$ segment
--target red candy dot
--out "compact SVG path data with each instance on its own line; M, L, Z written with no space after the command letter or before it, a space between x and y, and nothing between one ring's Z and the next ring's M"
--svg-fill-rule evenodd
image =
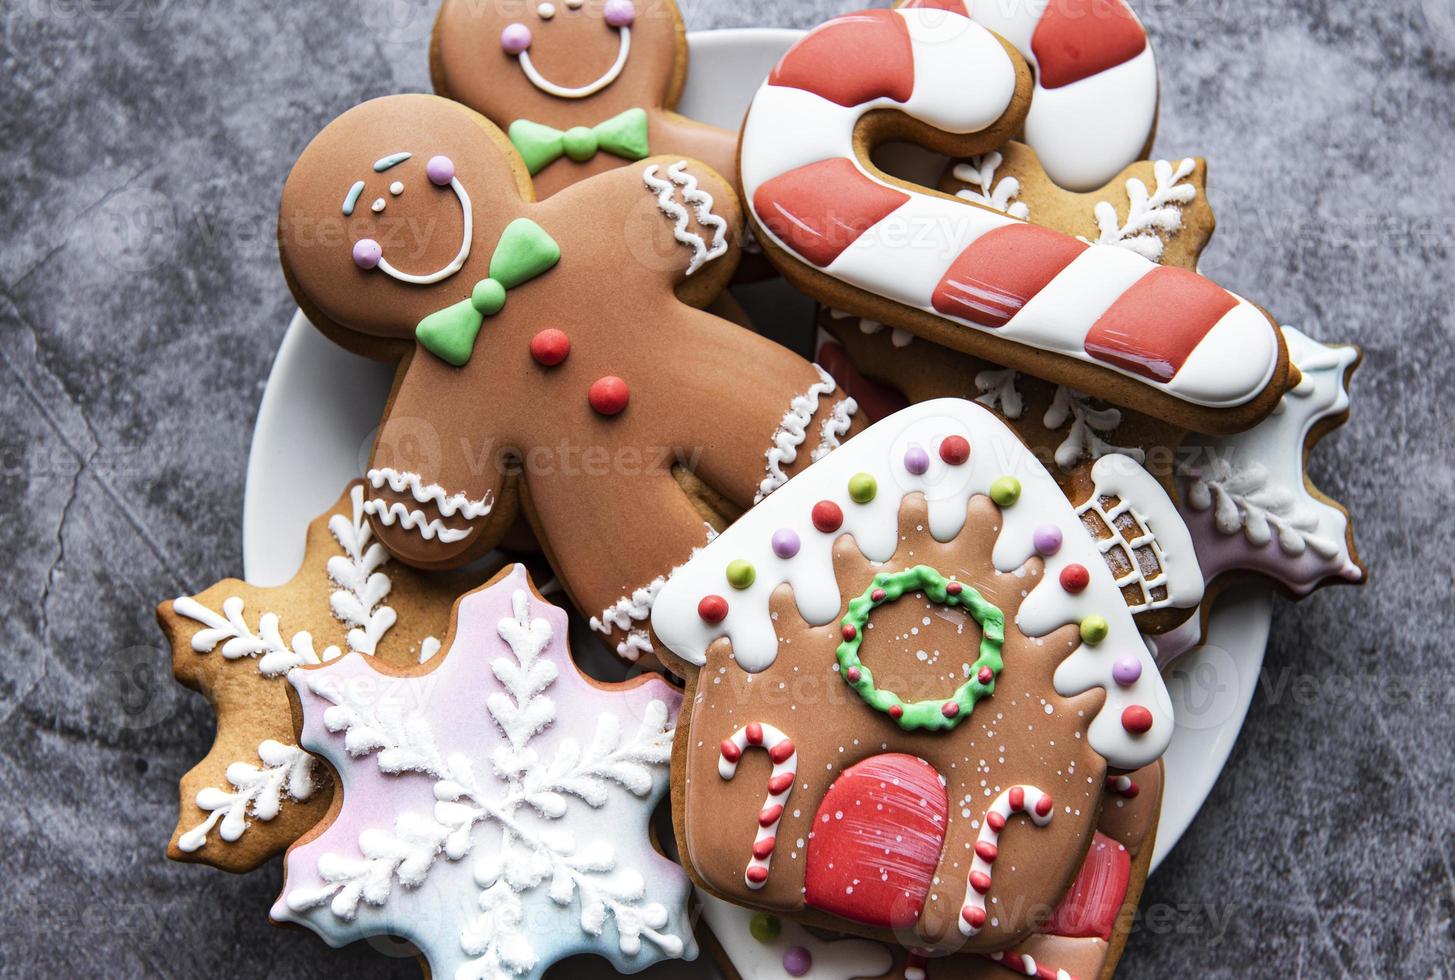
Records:
M1122 723L1125 730L1132 734L1139 735L1150 731L1153 725L1153 716L1149 709L1140 705L1134 705L1125 709L1122 714Z
M1085 566L1072 563L1062 569L1059 579L1063 590L1073 594L1079 594L1088 587L1090 580L1090 573Z
M964 906L962 910L961 914L966 923L973 928L979 928L983 926L987 918L987 914L985 910L981 908L973 906Z
M955 718L959 713L960 708L958 703L954 701L948 701L943 704L941 710L943 715L948 718Z
M871 594L871 599L873 602L878 603L885 601L887 594L884 589L874 589Z
M814 505L811 515L812 522L817 530L823 533L831 533L838 530L842 526L843 520L843 513L840 507L831 501L824 500Z
M786 739L774 746L769 751L769 756L772 762L776 764L781 764L796 753L796 748L791 740Z
M620 414L627 406L630 396L629 390L626 384L620 377L606 376L593 383L589 392L589 401L592 408L601 415L612 416Z
M964 464L968 459L971 451L969 442L963 437L957 435L948 437L941 442L939 449L939 453L942 459L951 466L958 466Z
M753 866L746 869L745 874L746 879L754 884L758 884L766 881L768 876L768 868L760 866Z
M1044 817L1051 812L1054 805L1052 798L1044 794L1035 806L1035 811L1038 816Z
M978 679L982 685L988 685L993 681L995 676L993 670L988 666L984 666L979 669Z
M953 596L957 596L961 594L963 590L963 586L961 582L952 581L947 584L946 589L947 594Z
M843 626L842 633L844 640L851 641L857 637L857 628L852 624L847 624Z
M547 329L535 335L530 342L530 351L535 361L544 366L551 367L557 366L566 360L570 352L571 344L569 337L562 331L557 329Z
M902 706L896 704L891 706L888 710L890 717L896 720L900 719L903 715L903 710Z
M1012 788L1009 792L1008 799L1008 803L1012 812L1018 812L1024 810L1025 806L1025 795L1023 787L1018 786Z
M862 676L861 670L856 667L852 667L846 673L846 678L851 683L858 683Z
M994 863L998 856L998 847L989 841L978 841L974 848L975 852L980 859L988 863Z
M720 752L723 758L730 762L737 762L741 758L742 752L731 739L724 739L720 744Z
M703 598L698 604L698 612L701 619L710 624L716 624L722 622L728 613L728 604L725 598L718 595L710 595Z

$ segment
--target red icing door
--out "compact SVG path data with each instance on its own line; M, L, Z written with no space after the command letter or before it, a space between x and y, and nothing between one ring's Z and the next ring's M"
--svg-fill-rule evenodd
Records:
M909 927L918 921L943 846L948 800L938 774L926 761L910 755L890 753L873 757L845 770L827 792L815 816L806 851L805 901L812 907L863 924L887 928Z
M1100 938L1109 941L1128 890L1131 860L1128 851L1117 842L1098 832L1095 836L1078 876L1043 931L1053 935L1078 938Z

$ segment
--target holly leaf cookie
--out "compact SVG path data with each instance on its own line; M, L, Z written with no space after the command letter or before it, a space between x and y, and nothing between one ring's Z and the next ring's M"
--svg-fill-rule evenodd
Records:
M392 560L375 538L363 512L364 488L355 482L328 512L309 525L303 566L291 582L276 588L259 588L237 580L225 580L198 595L161 603L157 617L173 648L173 669L178 681L206 696L217 714L217 732L210 753L181 779L179 817L167 853L174 860L203 863L234 872L247 872L283 850L324 817L334 793L329 772L297 744L293 729L285 676L296 666L329 662L350 651L397 665L416 663L437 652L454 600L471 582L458 576L425 576Z
M662 578L738 514L855 431L855 405L824 372L781 347L700 309L721 293L733 271L740 216L732 186L708 168L689 160L656 157L590 177L536 204L526 164L500 131L471 109L434 96L402 95L366 102L333 121L303 152L284 187L279 247L289 282L303 309L326 334L358 351L402 362L369 465L366 510L378 538L398 559L422 568L457 568L490 551L523 512L567 591L624 658L633 660L654 650L646 619Z
M518 564L458 602L445 650L426 664L400 668L354 654L289 674L302 721L300 744L323 757L339 774L342 789L325 823L287 852L283 892L271 912L275 921L305 925L335 947L369 936L399 936L417 945L433 978L539 978L554 962L579 953L596 953L626 973L660 961L697 955L686 908L690 886L681 869L653 849L647 829L652 812L667 792L667 767L681 694L655 675L618 685L597 684L574 668L566 642L567 615L541 598Z
M1125 592L1129 580L1105 556L1109 541L1096 528L1139 496L1132 484L1152 479L1127 457L1105 456L1088 475L1098 490L1079 508L1014 433L986 407L957 398L914 405L865 431L745 515L666 581L653 611L653 627L688 683L689 720L678 734L674 815L685 865L704 889L730 901L799 918L806 923L942 951L994 952L1011 948L1032 932L1035 908L1054 908L1074 881L1096 829L1105 777L1155 763L1173 735L1172 707ZM1165 494L1161 511L1137 519L1168 538L1179 557L1162 584L1195 607L1203 584L1184 529ZM730 813L742 814L737 830L724 827Z

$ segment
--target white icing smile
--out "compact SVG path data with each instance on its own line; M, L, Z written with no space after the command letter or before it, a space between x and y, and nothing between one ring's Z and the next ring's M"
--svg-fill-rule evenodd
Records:
M427 174L431 182L440 187L447 186L454 192L462 211L463 221L460 246L454 258L444 266L432 272L420 274L404 272L384 258L380 242L365 237L354 244L352 253L355 264L365 271L377 269L395 280L408 284L429 285L440 282L458 273L464 266L470 254L473 234L473 217L471 201L461 181L455 176L453 163L447 157L437 156L428 161ZM364 185L361 181L354 185L344 203L343 214L350 217ZM395 154L376 163L375 170L381 172L408 158L408 154ZM376 214L383 213L388 203L381 196L371 206ZM396 181L390 187L390 193L397 197L405 191L402 182Z
M556 84L545 78L534 65L528 50L521 51L518 57L521 70L537 88L556 97L570 99L580 99L594 95L614 83L623 71L629 58L631 34L629 27L622 27L620 31L618 56L607 72L594 81L582 87L570 88Z

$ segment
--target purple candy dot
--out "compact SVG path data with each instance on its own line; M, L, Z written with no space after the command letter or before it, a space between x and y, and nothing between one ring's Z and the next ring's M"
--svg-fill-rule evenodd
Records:
M791 559L799 552L801 544L799 535L789 528L783 528L774 532L772 539L772 547L775 554L782 559Z
M801 977L807 974L812 966L812 957L809 951L801 946L792 946L785 951L783 958L783 967L790 976Z
M604 9L604 17L607 24L613 27L621 28L630 26L634 23L636 11L632 0L608 0Z
M353 260L360 269L371 270L378 266L382 258L382 249L378 242L372 239L364 238L355 243L352 252Z
M529 49L533 40L532 32L525 24L516 22L507 26L501 34L501 46L507 54L518 55Z
M455 177L455 168L451 158L442 155L438 155L433 157L428 161L426 171L428 177L432 183L438 186L448 186Z
M1135 684L1139 679L1142 673L1142 667L1139 661L1133 657L1122 657L1113 664L1113 677L1118 684L1125 687Z
M1043 556L1050 556L1059 552L1063 543L1063 535L1061 530L1057 525L1046 524L1038 527L1034 532L1033 543L1037 552Z
M922 475L926 473L930 464L929 454L921 447L913 447L905 452L904 464L907 471L914 475Z

